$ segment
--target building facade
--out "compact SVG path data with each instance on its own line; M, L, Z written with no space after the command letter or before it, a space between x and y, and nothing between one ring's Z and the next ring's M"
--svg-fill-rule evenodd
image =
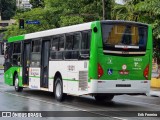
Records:
M25 9L31 9L32 7L32 6L29 1L30 0L16 0L16 5L18 8Z

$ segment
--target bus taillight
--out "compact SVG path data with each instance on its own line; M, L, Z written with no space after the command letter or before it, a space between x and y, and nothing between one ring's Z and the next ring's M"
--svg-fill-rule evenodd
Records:
M99 63L98 64L98 78L100 78L103 74L104 73L103 69Z
M144 70L143 75L144 73L144 77L148 80L149 68L149 63Z

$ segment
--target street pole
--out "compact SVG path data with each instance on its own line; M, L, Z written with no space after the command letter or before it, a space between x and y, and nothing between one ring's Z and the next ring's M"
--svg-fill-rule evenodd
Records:
M102 4L103 12L103 20L107 19L104 17L106 17L105 14L106 16L105 9L105 0L102 0Z

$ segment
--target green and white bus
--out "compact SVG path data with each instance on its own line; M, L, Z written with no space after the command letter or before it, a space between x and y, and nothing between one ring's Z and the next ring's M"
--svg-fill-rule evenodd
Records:
M105 20L103 21L97 21L81 24L59 28L22 35L9 38L5 54L5 74L4 76L6 84L14 86L16 91L22 91L23 88L27 88L47 91L54 92L55 97L58 101L62 101L67 94L79 96L85 94L94 96L97 101L110 100L116 95L125 94L145 94L149 92L152 67L152 29L149 25L137 22L113 20Z

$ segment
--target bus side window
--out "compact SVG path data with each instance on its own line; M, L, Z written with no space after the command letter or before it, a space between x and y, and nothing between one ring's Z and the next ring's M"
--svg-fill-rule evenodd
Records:
M40 52L40 48L41 42L42 41L36 40L32 42L32 52Z
M73 50L79 50L79 45L80 39L80 35L81 34L77 33L75 35L74 33L73 46Z
M90 42L89 38L90 36L89 37L89 32L85 31L83 31L82 34L81 49L89 49L90 45L89 41Z
M12 59L13 57L12 63L13 61L13 65L20 65L21 63L21 43L20 42L18 43L14 43L13 46L13 56Z
M73 44L73 35L66 35L66 45L65 49L68 50L72 50Z
M6 43L6 47L4 55L5 60L4 65L4 71L7 71L12 65L12 53L13 47L13 43Z
M64 44L64 36L60 35L61 36L54 36L52 42L51 51L51 53L50 56L51 54L50 58L53 59L63 59Z
M41 40L33 40L32 43L32 47L31 58L31 62L30 66L33 67L39 67L40 66L41 54Z
M87 55L89 57L90 46L91 36L91 31L82 31L82 36L81 45L81 49L80 56L82 57L86 57L87 59Z
M80 33L76 33L74 34L73 45L72 58L73 59L78 59L79 57L79 45L81 38L81 37Z
M61 36L59 40L59 47L58 45L59 51L64 51L64 36Z
M73 35L66 35L66 39L65 50L65 59L71 59L71 52L73 45ZM69 50L69 51L68 52L68 50Z
M66 44L65 51L66 49L65 54L65 59L78 59L79 55L79 45L81 38L80 33L76 32L77 33L73 33L66 35Z
M21 46L21 43L14 43L13 53L21 53L21 48L20 50Z
M59 37L55 36L54 38L53 36L52 45L52 51L58 51L58 47Z

